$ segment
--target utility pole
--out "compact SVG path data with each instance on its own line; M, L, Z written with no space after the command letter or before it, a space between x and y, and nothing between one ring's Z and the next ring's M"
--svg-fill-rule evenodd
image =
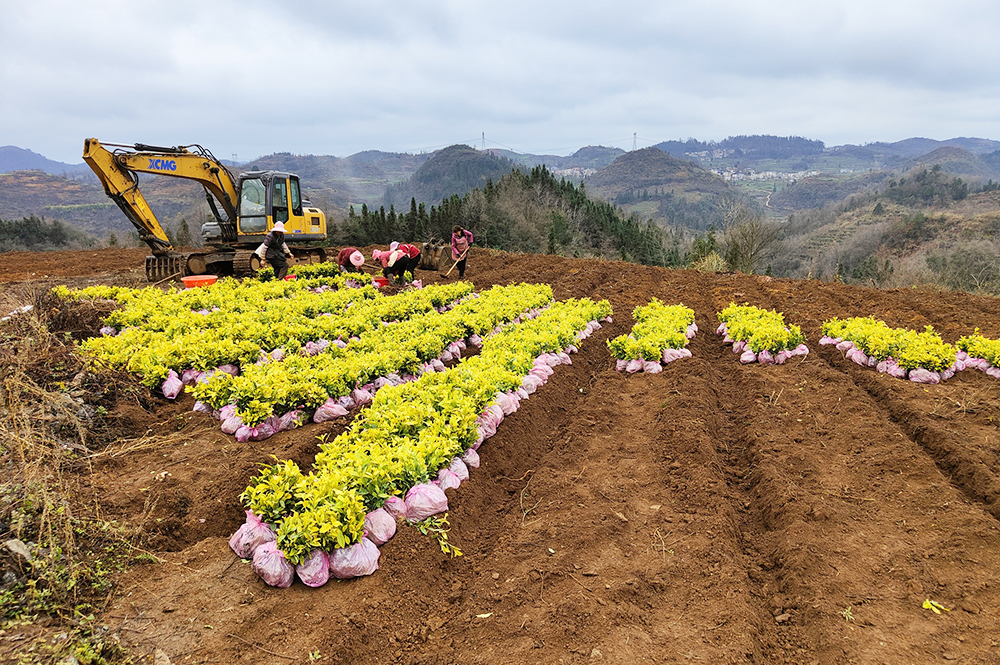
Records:
M637 148L637 132L634 132L633 137L633 144L632 149L634 152Z
M482 135L482 150L485 151L485 132L483 132Z

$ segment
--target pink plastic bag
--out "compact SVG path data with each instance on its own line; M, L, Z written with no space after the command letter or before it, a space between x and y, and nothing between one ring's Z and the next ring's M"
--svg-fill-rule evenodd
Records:
M354 389L351 394L353 400L357 406L369 405L373 399L373 395L366 390L360 389Z
M275 587L286 588L290 586L294 580L295 568L285 560L284 553L277 549L276 542L268 542L259 546L254 553L252 569L267 584Z
M528 374L522 381L522 388L529 394L533 394L540 386L544 384L544 380L534 375Z
M857 364L863 366L867 366L868 362L868 356L862 351L856 348L852 348L847 352L846 357L847 359L851 360Z
M848 340L844 340L836 344L836 348L842 352L846 352L855 347L854 346L853 342Z
M235 432L235 437L239 442L256 441L262 441L274 435L275 431L271 425L266 422L263 422L254 427L243 425Z
M647 361L643 360L643 372L653 374L662 372L663 369L659 362L653 361Z
M501 406L497 404L492 404L487 407L487 409L493 416L495 426L499 426L499 424L504 420L505 414Z
M470 476L468 468L463 460L459 457L455 457L452 461L449 469L463 482L468 480Z
M629 360L619 359L616 362L616 368L615 366L616 371L620 372L624 372L628 366Z
M758 354L757 358L759 363L762 365L767 365L774 364L774 358L770 351L766 349L762 349Z
M456 489L460 486L461 481L457 475L449 469L441 469L438 473L438 479L435 481L441 490Z
M209 415L213 415L215 411L209 405L205 403L200 401L196 401L191 411L202 413Z
M234 377L239 375L239 367L234 364L224 364L217 367L215 371L229 374Z
M516 411L517 405L511 396L506 393L497 393L495 400L495 402L502 410L504 416L510 415Z
M276 431L284 431L294 429L301 425L303 420L307 417L306 414L299 410L292 410L279 417L279 427L275 427Z
M181 391L184 385L174 370L169 370L167 378L164 381L161 387L162 392L167 399L174 400Z
M472 469L479 468L481 461L477 451L473 449L469 449L462 454L461 458L468 468Z
M929 384L936 384L940 383L941 377L936 372L932 372L924 368L920 367L909 371L908 377L910 381L918 383Z
M199 376L204 373L194 369L185 369L180 376L182 383L187 386L194 385L197 383Z
M272 542L276 540L276 535L272 529L251 511L246 511L246 522L233 534L228 543L236 555L242 559L248 559L252 557L257 547L267 542Z
M222 431L227 434L234 434L245 425L244 424L241 417L235 414L235 407L232 413L223 420L221 427Z
M447 498L443 490L438 486L428 483L424 483L413 486L407 493L405 499L406 511L406 518L411 521L419 521L448 510Z
M741 363L746 364L756 362L757 358L756 354L752 350L748 348L741 354L739 359Z
M391 497L387 498L382 508L394 519L406 518L406 505L402 498L394 496Z
M326 402L317 409L313 416L314 423L322 423L340 417L349 415L349 411L332 398L329 398Z
M396 531L396 519L383 508L379 508L367 514L364 523L367 536L374 544L379 545L383 544L392 538Z
M732 348L733 354L741 354L745 350L747 345L746 341L741 340L734 342Z
M309 587L321 587L328 581L330 574L330 569L329 556L323 550L317 549L312 551L308 557L301 563L295 566L295 571L300 580Z
M339 579L348 579L373 574L378 568L378 561L380 553L376 545L363 536L358 543L345 548L335 549L329 558L330 562L330 571L333 576Z
M636 373L643 370L643 359L632 359L627 362L625 369L625 373Z

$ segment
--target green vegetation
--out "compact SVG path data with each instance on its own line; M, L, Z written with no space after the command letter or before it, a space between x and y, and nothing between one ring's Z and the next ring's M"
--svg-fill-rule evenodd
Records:
M0 251L28 251L76 249L93 246L96 240L90 236L67 226L58 220L49 221L32 215L18 220L0 220Z
M387 213L382 206L376 213L363 205L359 216L352 209L346 221L332 233L343 243L362 245L401 239L423 240L450 238L452 226L459 225L472 231L478 245L509 251L540 253L548 252L581 256L600 256L668 267L680 265L679 239L650 222L643 222L637 216L623 217L612 204L591 200L584 187L554 176L544 167L534 167L528 175L514 169L495 182L487 179L483 189L476 189L462 197L453 195L428 211L411 197L409 213L399 214L392 205Z

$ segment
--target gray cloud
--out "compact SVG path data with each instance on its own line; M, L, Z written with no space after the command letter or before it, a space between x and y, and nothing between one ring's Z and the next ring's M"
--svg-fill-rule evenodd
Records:
M377 1L362 3L308 1L295 3L95 0L87 3L45 0L20 6L0 23L0 143L28 147L55 159L77 163L84 137L95 136L107 141L204 144L223 157L237 152L242 160L276 151L346 155L363 149L416 150L473 140L485 131L489 142L526 151L568 151L587 144L616 141L629 148L633 131L649 142L690 136L709 140L750 133L798 134L835 144L925 136L942 139L960 135L1000 138L1000 83L992 71L1000 58L1000 4L975 0L954 2L833 0L822 4L784 1L546 2Z

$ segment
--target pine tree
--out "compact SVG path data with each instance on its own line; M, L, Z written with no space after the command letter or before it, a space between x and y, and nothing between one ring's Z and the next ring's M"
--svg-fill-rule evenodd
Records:
M182 218L176 234L177 242L178 247L188 247L192 246L192 238L190 228L185 218Z

